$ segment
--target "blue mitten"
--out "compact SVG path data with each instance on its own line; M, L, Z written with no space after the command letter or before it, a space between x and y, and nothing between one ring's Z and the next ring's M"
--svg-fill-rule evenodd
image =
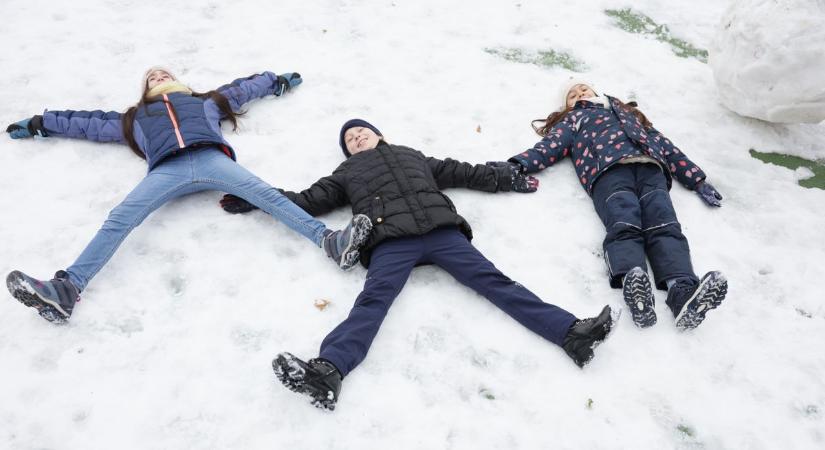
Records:
M287 92L292 88L302 83L302 79L300 73L294 72L296 73L287 73L278 75L276 80L277 85L275 95L279 96Z
M42 124L42 116L36 115L31 118L22 120L8 126L5 132L9 133L12 139L16 139L27 138L37 136L45 137L48 136Z
M703 181L696 185L695 191L706 204L710 206L717 207L721 207L721 201L723 198L721 194L709 183L705 181Z

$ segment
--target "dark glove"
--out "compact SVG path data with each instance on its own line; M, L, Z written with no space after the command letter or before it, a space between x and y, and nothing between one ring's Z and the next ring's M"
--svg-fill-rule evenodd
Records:
M256 206L239 197L227 193L220 201L220 206L227 212L234 214L244 213L258 209Z
M510 172L512 183L510 190L522 193L531 193L537 191L539 184L539 180L535 177L526 175L523 173L525 169L521 164L509 162L495 161L486 162L486 165L496 168L507 168Z
M35 136L39 136L44 137L48 136L45 129L42 124L42 115L36 115L29 119L22 120L8 126L5 132L9 133L12 139L16 139L27 138Z
M717 207L721 207L721 201L723 198L721 194L709 183L704 180L696 185L695 190L700 197L707 205Z
M287 92L292 88L302 83L302 79L300 74L296 72L297 73L288 73L282 74L277 76L276 84L276 88L275 95L279 96Z

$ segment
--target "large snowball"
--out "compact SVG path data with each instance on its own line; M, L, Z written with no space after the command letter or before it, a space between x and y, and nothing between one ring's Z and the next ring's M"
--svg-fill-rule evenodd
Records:
M789 123L817 123L825 120L825 0L736 0L724 14L709 52L709 63L713 71L722 104L739 114L772 122Z

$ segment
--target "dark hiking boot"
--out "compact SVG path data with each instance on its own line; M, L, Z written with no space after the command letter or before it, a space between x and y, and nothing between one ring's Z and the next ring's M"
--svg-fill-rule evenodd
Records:
M42 281L31 277L19 271L13 271L7 277L6 282L8 290L16 299L25 305L37 309L40 316L51 322L59 324L65 323L70 317L75 304L79 299L78 289L69 281L67 272L61 270L56 273L54 278L49 281Z
M698 284L692 285L678 282L673 284L669 290L667 303L672 307L674 312L679 311L676 315L676 329L685 330L694 329L702 323L707 312L719 306L726 296L727 290L727 280L721 272L712 271L704 275Z
M594 357L594 349L605 339L612 329L614 322L610 306L605 306L598 316L575 321L571 326L563 342L562 347L578 366L583 368Z
M286 351L279 354L272 362L273 370L280 381L290 390L310 397L313 406L330 411L334 410L339 395L342 378L337 368L327 360L318 358L305 362Z
M358 214L353 217L350 223L345 229L333 231L327 234L324 238L322 246L328 256L334 260L342 270L347 270L351 268L359 261L360 253L360 249L367 240L372 230L372 224L370 220L366 215Z
M623 285L623 294L624 300L630 310L633 321L639 328L646 328L654 325L657 321L657 317L654 308L655 302L649 277L645 270L639 267L634 267L625 275Z

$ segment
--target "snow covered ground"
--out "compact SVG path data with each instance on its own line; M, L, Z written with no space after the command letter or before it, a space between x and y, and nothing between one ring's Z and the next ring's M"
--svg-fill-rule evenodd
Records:
M495 47L565 51L588 65L586 77L601 91L636 100L651 120L709 174L709 180L726 196L721 210L707 209L694 193L674 185L672 196L699 271L722 269L731 283L728 300L692 333L676 333L661 292L657 292L659 325L640 332L625 314L612 338L598 349L593 364L580 371L560 349L545 342L436 268L417 268L388 316L366 361L345 380L337 411L329 415L278 384L269 363L279 350L313 358L323 336L345 317L364 280L362 267L342 274L312 244L260 212L234 217L217 208L218 192L196 194L165 205L136 230L88 287L68 326L54 327L7 295L0 308L0 449L259 449L286 448L369 449L706 448L825 448L825 285L825 191L798 187L797 173L750 158L748 148L825 159L825 125L773 125L736 116L720 105L708 65L676 57L666 44L619 30L603 10L631 7L669 26L673 34L705 49L728 2L697 0L690 2L552 2L535 0L462 2L438 0L403 1L225 2L132 0L3 2L0 63L0 123L7 124L49 108L123 110L138 100L140 76L149 65L164 64L200 92L262 70L302 72L305 82L292 96L253 103L238 134L229 136L241 163L275 185L298 190L331 171L343 158L336 142L339 125L355 115L372 121L392 142L413 146L431 155L480 162L505 159L537 141L528 123L558 107L558 86L572 74L564 70L510 62L483 51ZM0 135L0 273L18 269L43 278L71 263L115 206L145 174L145 164L124 147L58 139L15 141ZM602 226L567 161L541 173L541 190L532 195L447 191L475 231L475 244L506 273L546 299L583 317L593 315L607 302L621 308L620 292L608 288L601 256ZM344 225L351 214L345 209L322 218L333 227ZM324 312L312 306L318 298L333 302Z

